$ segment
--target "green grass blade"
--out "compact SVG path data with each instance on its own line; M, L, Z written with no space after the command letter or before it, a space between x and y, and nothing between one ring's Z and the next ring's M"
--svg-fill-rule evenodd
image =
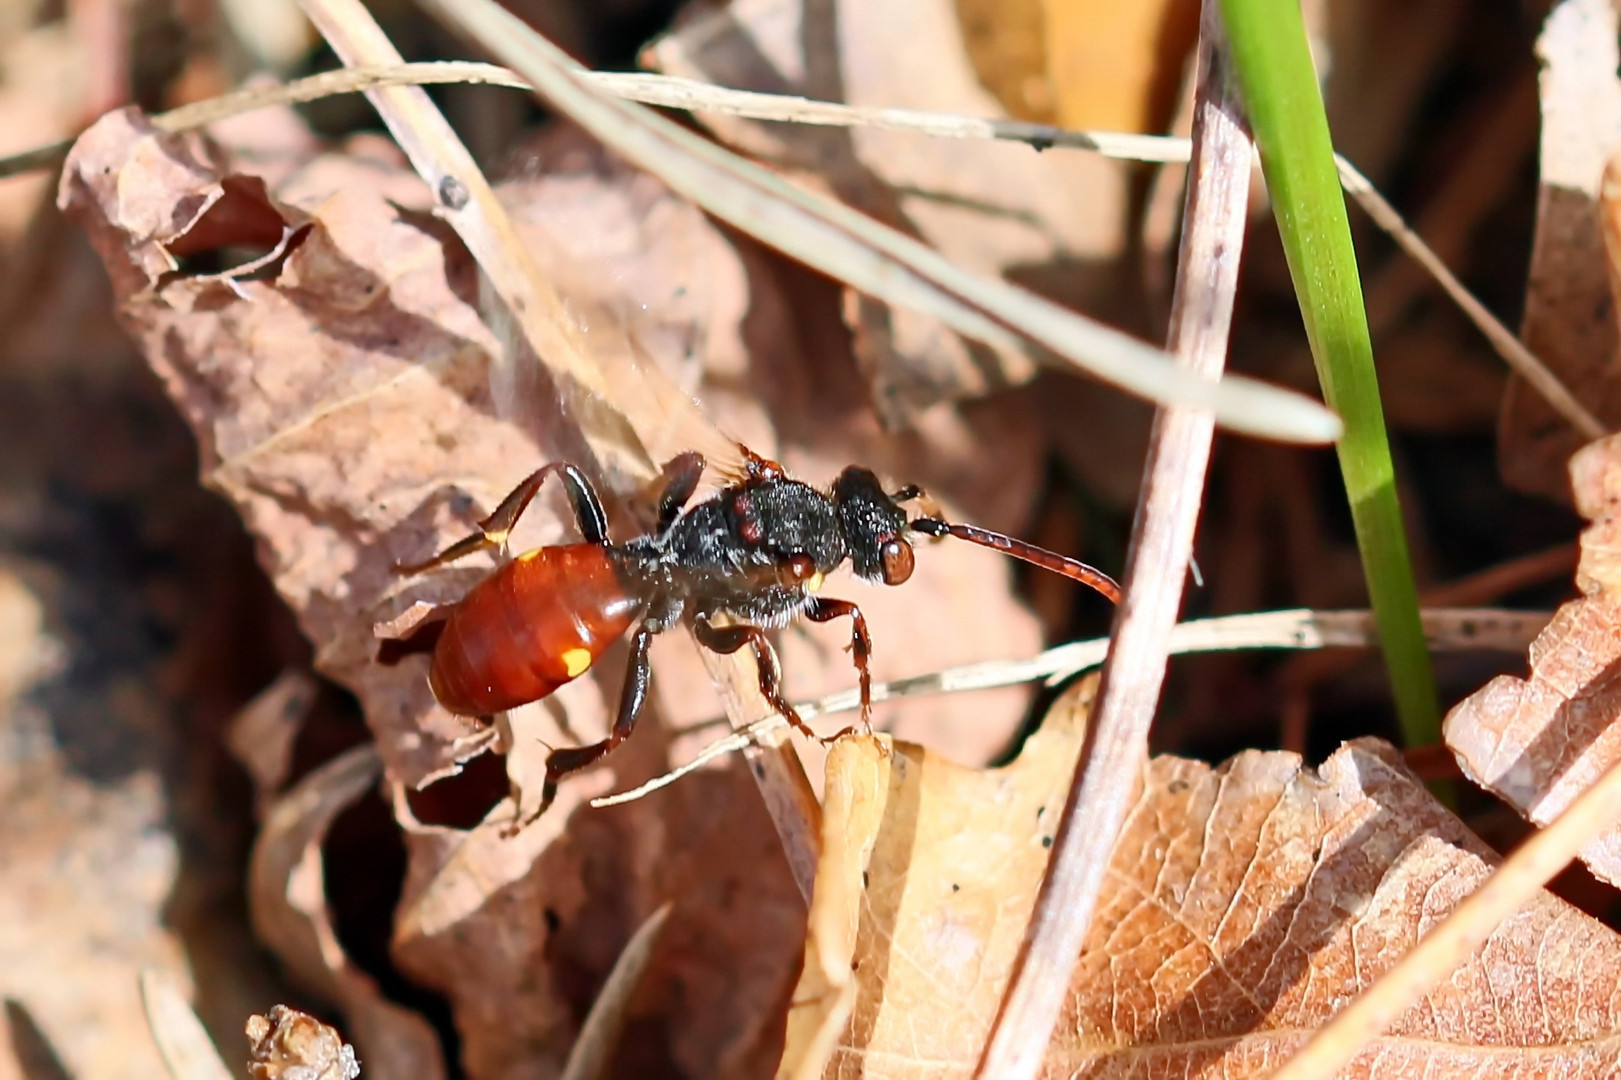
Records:
M1325 400L1345 422L1345 434L1336 447L1404 738L1412 747L1440 742L1436 691L1424 637L1379 394L1357 265L1322 100L1307 43L1298 0L1220 0L1234 60Z

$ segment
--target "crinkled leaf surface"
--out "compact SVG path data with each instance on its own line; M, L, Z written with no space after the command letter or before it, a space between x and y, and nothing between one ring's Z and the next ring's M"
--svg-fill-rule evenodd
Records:
M1537 824L1546 824L1621 757L1621 679L1617 679L1621 648L1621 529L1615 510L1621 501L1621 439L1610 437L1587 446L1571 460L1570 475L1578 510L1592 522L1582 535L1577 581L1586 597L1562 606L1530 649L1528 677L1498 676L1452 710L1444 724L1445 739L1469 778L1491 790ZM1612 829L1586 846L1581 857L1595 874L1613 884L1621 881L1621 829Z
M1166 757L1147 762L1042 1073L1050 1077L1250 1077L1279 1065L1332 1014L1376 979L1490 873L1494 857L1405 770L1392 747L1364 739L1346 746L1313 771L1291 754L1248 752L1217 767ZM1079 745L1085 691L1057 707L1017 761L1004 770L966 771L912 746L853 739L840 744L830 761L823 857L811 919L811 938L780 1077L941 1077L970 1075L1002 994L1046 862L1046 847ZM1621 1069L1616 988L1621 972L1621 944L1610 930L1545 893L1496 932L1478 957L1412 1009L1359 1057L1345 1077L1601 1076Z

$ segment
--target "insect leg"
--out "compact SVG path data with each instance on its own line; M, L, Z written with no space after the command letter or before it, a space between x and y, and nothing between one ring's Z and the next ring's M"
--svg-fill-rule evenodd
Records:
M803 614L812 621L822 623L847 615L851 620L851 637L850 652L858 673L860 702L860 725L868 734L871 730L870 718L871 706L871 680L869 665L872 648L866 620L856 604L848 601L821 597L812 597ZM846 729L841 735L855 729Z
M397 573L415 574L440 566L469 554L504 545L517 521L539 490L545 479L554 472L561 475L581 533L587 542L597 544L607 543L607 515L600 499L591 483L578 468L568 462L555 462L535 471L506 496L494 511L480 523L478 531L455 543L430 559L417 563L396 565Z
M560 779L567 775L584 769L598 762L628 738L634 730L638 716L645 702L650 681L649 647L655 631L645 623L632 635L628 667L615 721L608 737L598 742L579 747L569 747L553 750L548 756L539 807L523 819L514 829L525 827L533 822L550 807L556 796Z
M797 730L807 736L825 744L831 743L835 737L824 739L809 727L783 695L780 686L780 673L775 657L764 631L757 626L745 625L715 626L700 618L693 622L694 633L699 643L712 651L723 654L735 653L746 646L752 648L757 666L759 690L769 705L780 714Z
M901 503L915 501L919 503L925 517L932 518L939 518L943 515L940 506L926 491L916 484L908 484L889 496L895 503Z
M658 482L659 490L656 513L658 533L662 534L668 530L696 490L706 463L702 454L695 451L687 451L677 456L664 465Z

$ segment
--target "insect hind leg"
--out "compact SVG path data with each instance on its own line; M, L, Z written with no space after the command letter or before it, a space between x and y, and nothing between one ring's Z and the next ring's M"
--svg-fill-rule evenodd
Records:
M588 543L603 545L608 541L607 515L600 498L591 483L577 467L567 462L553 462L533 472L508 494L491 514L479 523L478 530L423 562L396 565L397 572L404 574L420 573L482 550L504 547L512 530L548 476L558 472L561 476L580 531Z
M516 811L518 797L514 794L515 818L505 835L512 835L535 821L553 804L561 778L597 763L625 741L633 732L640 712L646 700L651 674L649 651L652 638L657 630L645 621L632 636L627 672L615 720L607 738L584 746L555 749L548 754L539 807L525 816Z

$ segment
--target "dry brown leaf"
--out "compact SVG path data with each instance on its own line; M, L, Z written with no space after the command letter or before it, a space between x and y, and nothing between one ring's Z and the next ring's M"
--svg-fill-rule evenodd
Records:
M201 444L205 479L231 497L261 540L261 557L318 651L318 666L373 704L370 719L391 778L413 785L453 767L456 740L469 726L433 707L418 673L374 665L370 627L398 584L390 562L432 547L435 523L452 532L456 497L491 506L530 467L536 451L522 433L489 417L491 403L476 390L493 340L474 308L453 290L468 283L430 217L379 197L364 164L329 163L319 171L325 190L300 189L312 215L270 199L252 179L225 174L215 152L197 138L156 135L133 113L104 117L79 143L64 173L62 202L86 227L102 256L121 302L121 314L192 424ZM273 282L175 277L174 245L205 225L218 243L245 243L210 220L209 210L234 206L230 219L261 240L286 225L308 229ZM431 581L419 591L435 599Z
M337 937L325 895L322 845L335 817L378 782L379 762L373 746L353 748L314 771L272 805L254 846L249 875L248 897L250 912L257 935L304 984L343 1007L367 1066L368 1075L378 1080L436 1080L446 1074L436 1034L421 1016L387 1000L372 979L347 956ZM307 1047L314 1036L299 1026L288 1028L266 1024L259 1036L249 1035L255 1044L282 1055L290 1049L286 1039Z
M1011 276L1036 289L1061 289L1056 300L1102 311L1121 279L1108 269L1124 248L1126 175L1121 165L1079 153L1038 155L1026 146L984 144L888 132L760 123L735 117L701 116L723 141L746 154L789 168L807 183L829 187L840 199L889 224L923 239L955 262L978 271ZM904 3L819 5L792 0L744 0L700 19L649 49L649 59L664 71L738 88L791 93L856 105L916 107L995 118L1007 114L979 82L969 62L957 13L950 0L908 0ZM945 398L969 397L1031 374L1029 360L967 343L935 320L851 296L845 316L855 332L855 348L881 414L900 421Z
M592 1006L566 1064L561 1080L601 1080L619 1047L628 1017L628 1010L655 953L672 905L667 903L654 912L631 937Z
M563 832L562 819L550 813L510 842L491 825L464 837L449 830L418 829L408 834L413 869L396 927L396 958L413 979L445 992L457 1017L470 1076L513 1077L560 1069L590 1001L581 973L608 973L633 930L665 900L675 902L659 953L637 998L639 1007L666 1019L670 1053L688 1075L751 1076L774 1059L780 1034L774 1030L798 959L804 908L769 822L762 821L759 796L741 769L701 772L643 802L575 816Z
M469 726L432 705L419 664L384 669L372 662L371 626L416 600L452 598L483 572L475 566L399 586L392 562L422 555L456 535L546 456L529 431L537 417L504 420L488 388L488 353L497 343L478 316L467 257L433 217L410 208L428 201L415 181L375 159L324 158L287 180L275 197L220 168L218 152L197 141L154 135L129 113L107 118L82 140L65 176L64 203L85 222L118 288L122 314L199 434L206 478L235 501L260 539L261 556L318 650L318 666L361 696L407 830L412 858L396 949L400 964L453 1000L466 1059L478 1076L524 1075L563 1060L588 987L608 971L631 930L663 901L682 897L671 927L698 947L662 955L647 984L668 1000L668 1053L695 1076L775 1058L771 1019L793 978L804 911L752 782L731 762L669 796L614 814L571 815L580 802L613 782L608 769L569 783L542 823L510 844L496 836L511 808L471 835L416 822L405 793L476 750L457 741ZM176 275L174 246L204 227L221 243L239 240L207 214L235 199L262 241L276 219L304 230L286 257L249 279ZM510 764L521 779L554 744L590 739L603 729L603 690L584 678L512 720L517 740ZM644 778L667 766L667 746L651 718L613 766ZM539 505L526 520L524 541L547 542L565 535L559 516ZM618 900L588 906L586 881ZM705 679L700 700L712 711L715 694Z
M1528 678L1499 676L1454 708L1445 721L1445 738L1468 777L1503 798L1533 822L1545 824L1564 810L1575 797L1621 757L1621 684L1615 676L1621 651L1621 520L1615 513L1621 494L1621 437L1611 437L1585 447L1570 462L1570 476L1578 510L1593 523L1582 533L1577 582L1586 596L1561 607L1530 649ZM1581 858L1598 877L1621 884L1621 829L1612 829L1585 847Z
M1617 357L1618 334L1601 218L1621 211L1600 203L1600 186L1606 163L1621 142L1621 82L1618 78L1617 15L1609 0L1564 0L1549 17L1537 49L1543 66L1541 85L1543 123L1538 218L1521 335L1524 342L1600 420L1613 427L1621 423L1621 358ZM1580 444L1580 437L1519 379L1513 379L1505 396L1500 426L1499 456L1505 481L1518 488L1562 500L1569 498L1564 465Z
M1397 751L1372 739L1345 746L1315 771L1285 753L1246 752L1219 767L1166 757L1146 763L1042 1076L1258 1076L1287 1058L1327 1017L1374 980L1489 873L1495 858L1402 767ZM829 778L823 861L810 923L811 943L780 1077L906 1077L969 1074L994 1014L1046 863L1046 849L1079 743L1086 688L1055 710L1020 759L1003 771L957 769L916 747L851 740L836 749ZM1478 958L1413 1009L1343 1076L1605 1076L1621 1059L1613 990L1621 969L1621 943L1611 931L1546 893L1494 934Z
M88 228L118 288L122 315L199 434L205 477L235 501L260 539L261 557L317 648L317 666L358 693L377 741L411 856L394 948L401 967L451 1000L470 1073L491 1078L560 1067L590 997L633 929L665 900L677 899L668 937L694 945L660 952L643 997L666 1016L664 1053L691 1075L755 1075L777 1058L779 1017L802 945L803 909L753 785L733 762L620 811L574 814L583 799L667 767L672 750L658 720L711 718L719 703L681 636L671 634L654 649L658 709L606 769L569 780L549 815L512 842L498 836L512 809L468 834L418 810L476 797L477 785L420 787L486 745L457 741L470 729L431 703L418 661L389 670L372 663L371 627L420 601L452 598L485 571L475 566L400 584L391 564L448 542L567 439L544 426L546 403L495 401L487 382L494 337L479 319L470 265L425 206L426 194L382 155L320 158L270 190L230 171L229 158L204 142L154 135L131 113L107 118L82 140L64 176L64 202ZM723 425L780 452L790 469L821 482L855 458L901 481L921 481L974 521L1016 529L1042 476L1039 436L997 405L929 412L912 438L884 441L851 368L832 285L733 242L645 177L606 165L593 150L544 153L549 173L515 184L512 203L537 252L592 317L604 312L644 361L668 366L720 412ZM925 550L908 589L856 591L874 629L877 676L913 674L949 663L1034 651L1035 623L1009 596L1006 560L966 544ZM611 659L602 671L513 716L509 772L525 781L552 745L596 737L619 673ZM1001 745L1017 716L1017 693L995 707L978 698L904 713L902 723L966 761L983 761ZM850 685L852 670L838 634L791 632L782 642L792 691L809 695ZM187 277L176 253L286 236L294 242L250 276ZM572 527L538 502L517 543L552 542ZM708 361L703 368L679 366L692 353Z
M1472 26L1467 0L1433 0L1417 5L1401 0L1362 0L1354 4L1322 0L1302 5L1302 12L1324 82L1325 103L1336 151L1343 154L1376 183L1382 183L1409 148L1413 133L1437 92L1435 84L1449 68L1459 38L1467 36Z

